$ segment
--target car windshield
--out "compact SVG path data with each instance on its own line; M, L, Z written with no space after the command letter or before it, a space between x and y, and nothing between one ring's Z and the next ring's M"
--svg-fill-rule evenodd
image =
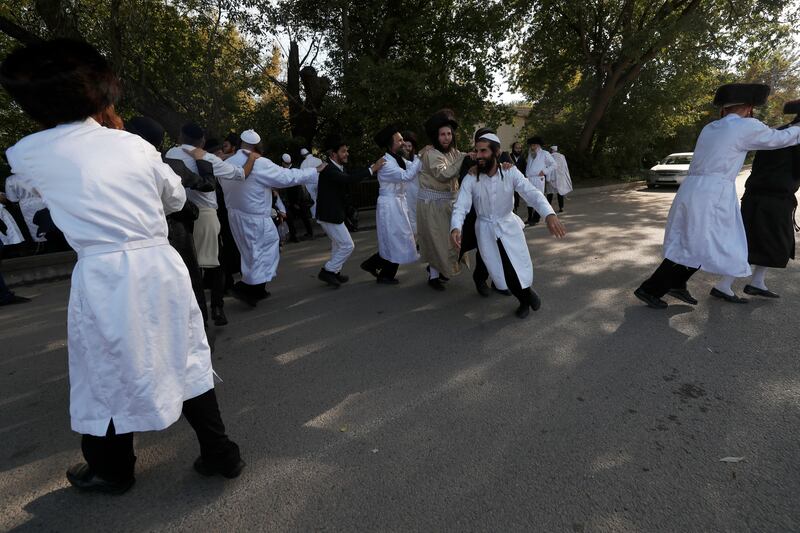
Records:
M692 157L691 155L676 155L674 156L669 156L664 159L661 163L663 165L687 165L691 163Z

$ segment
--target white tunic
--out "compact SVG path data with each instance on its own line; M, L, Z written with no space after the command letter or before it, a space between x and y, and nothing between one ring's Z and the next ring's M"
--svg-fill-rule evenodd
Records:
M416 215L418 196L420 186L418 177L416 177L406 184L406 202L409 218L415 236L417 232L417 217ZM421 159L417 155L414 160Z
M387 153L383 156L386 163L378 172L379 192L376 210L376 215L378 246L379 253L382 258L397 264L406 264L415 262L419 259L414 234L414 230L409 217L406 195L406 185L416 179L421 166L421 159L417 157L414 162L405 161L406 169L402 169L393 156Z
M0 232L0 241L3 245L8 246L18 244L24 241L23 235L10 212L0 203L0 218L7 226L5 233Z
M735 114L730 114L705 126L697 141L688 174L675 197L669 213L664 240L664 257L684 266L699 268L710 273L740 277L750 276L747 241L736 191L735 182L748 151L781 148L800 143L800 126L775 131L754 118L743 118Z
M545 181L556 172L556 163L551 154L541 148L536 155L529 154L527 159L525 171L525 176L537 190L543 193L545 192ZM540 176L539 173L544 173L544 176Z
M256 161L250 174L245 181L225 180L220 182L223 189L232 234L241 255L242 282L251 285L261 284L272 280L276 276L279 260L280 238L271 216L272 206L272 187L284 188L316 181L318 173L315 168L299 169L287 169L275 164L263 156ZM247 161L248 151L240 150L226 161L230 164L241 168Z
M24 181L15 175L7 177L5 185L5 193L9 201L14 202L18 202L24 219L32 239L35 242L46 242L46 237L38 235L38 225L34 223L34 217L37 212L47 208L40 196L24 186Z
M182 209L186 196L180 179L161 159L161 154L140 137L123 131L104 128L91 119L65 124L27 136L6 152L13 172L24 178L49 207L52 218L79 257L73 272L68 314L68 345L72 430L85 434L104 436L112 419L118 434L163 429L178 419L184 402L213 388L212 366L202 316L193 294L189 274L179 254L168 244L165 214Z
M471 174L467 175L462 182L452 215L451 229L461 229L466 215L474 204L477 216L475 228L479 251L493 281L500 290L508 289L505 278L497 240L501 241L519 279L522 288L531 287L533 279L533 270L530 254L523 230L525 224L513 211L515 191L544 218L555 213L542 192L534 188L516 167L506 170L497 172L494 176L480 175L478 179Z
M307 182L305 186L313 202L314 202L310 209L312 217L316 219L316 205L318 185L318 174L313 180ZM324 162L316 157L309 154L303 161L300 166L301 169L316 168Z
M554 182L554 187L559 195L564 196L570 193L573 189L573 187L566 159L564 155L554 151L551 155L556 163L556 168Z
M224 180L232 180L243 181L245 177L242 167L236 167L214 155L215 154L207 153L202 158L212 164L214 176L217 181ZM195 158L184 150L194 150L196 147L184 144L184 145L173 147L168 150L165 156L170 159L174 159L183 161L187 168L196 174L199 174L198 168ZM200 208L207 208L218 209L216 191L204 192L186 188L187 199Z

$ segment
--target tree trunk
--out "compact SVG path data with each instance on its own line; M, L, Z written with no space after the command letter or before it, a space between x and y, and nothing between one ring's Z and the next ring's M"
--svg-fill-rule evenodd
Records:
M612 81L607 83L597 91L591 103L591 107L584 121L584 123L577 146L578 156L587 159L590 155L593 139L598 126L603 118L608 107L612 99L618 91L615 87L615 83Z

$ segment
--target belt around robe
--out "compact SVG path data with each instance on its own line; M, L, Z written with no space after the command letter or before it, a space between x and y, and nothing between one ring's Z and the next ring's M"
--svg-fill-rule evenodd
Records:
M139 249L162 246L170 246L167 237L159 237L157 238L137 240L120 243L114 243L93 245L85 247L78 252L78 260L90 256L101 255Z
M420 188L417 195L417 200L430 201L450 201L455 199L457 193L452 191L437 191L429 189L424 188Z

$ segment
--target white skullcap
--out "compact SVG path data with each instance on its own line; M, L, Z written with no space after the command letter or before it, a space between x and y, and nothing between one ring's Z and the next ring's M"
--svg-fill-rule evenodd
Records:
M482 135L479 139L480 140L486 140L497 143L497 144L501 144L499 137L496 134L492 133L487 133Z
M289 154L285 153L282 156L282 161L287 164L292 162L291 156Z
M551 147L552 151L556 151L557 153L558 149L558 146L554 145L552 146Z
M240 136L241 141L248 144L253 145L258 144L261 140L260 134L251 129L249 129L242 132Z
M305 156L309 155L309 151L305 148L302 148L300 152L301 156L305 157Z

